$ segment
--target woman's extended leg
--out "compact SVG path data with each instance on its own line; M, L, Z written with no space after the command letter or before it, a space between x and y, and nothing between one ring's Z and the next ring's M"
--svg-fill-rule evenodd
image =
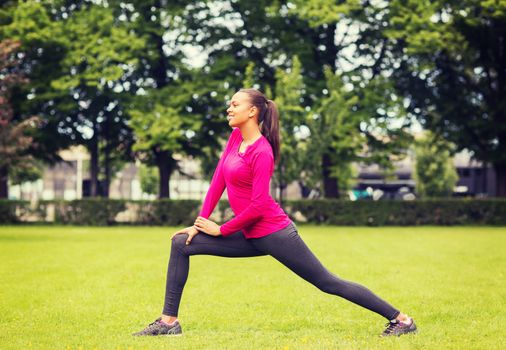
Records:
M165 301L162 316L150 324L142 330L133 334L135 336L174 335L178 335L182 334L182 329L177 319L179 306L183 289L188 277L189 267L189 257L192 255L213 255L227 257L242 257L261 256L266 254L256 249L249 241L244 238L243 234L240 231L232 235L225 237L220 236L216 237L201 233L194 236L190 244L186 245L188 234L178 234L172 238L172 245L167 274L166 290Z
M163 315L175 317L178 315L178 311L183 289L188 277L189 269L189 257L192 255L212 255L226 257L244 257L261 256L267 254L258 250L250 241L245 239L241 231L226 237L218 236L211 236L204 233L197 234L193 239L189 245L186 245L187 234L180 234L173 237L171 250L167 274L165 301L163 311Z
M327 270L310 250L306 245L298 234L296 227L292 224L285 229L264 237L250 240L257 249L271 255L301 277L314 285L324 292L340 296L359 305L383 316L389 320L394 320L401 312L380 298L368 289L356 283L341 279Z

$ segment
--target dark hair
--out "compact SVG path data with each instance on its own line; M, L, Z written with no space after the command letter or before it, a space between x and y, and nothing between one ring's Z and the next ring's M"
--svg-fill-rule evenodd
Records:
M251 100L252 105L258 108L259 112L258 118L259 126L261 123L261 132L263 136L267 138L272 148L275 164L279 163L280 153L280 143L279 120L279 114L276 105L272 100L268 100L262 92L252 88L245 89L241 89L238 91L248 94Z

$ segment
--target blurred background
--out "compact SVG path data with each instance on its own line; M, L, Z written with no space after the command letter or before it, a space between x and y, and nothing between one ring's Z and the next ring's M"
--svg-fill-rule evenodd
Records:
M272 196L281 203L289 199L412 200L437 197L506 197L506 2L490 0L428 1L321 0L289 1L166 1L162 0L106 1L6 1L0 4L0 198L31 201L100 197L132 200L165 198L202 200L230 129L226 120L226 103L240 87L256 87L277 103L281 117L282 155L272 181Z

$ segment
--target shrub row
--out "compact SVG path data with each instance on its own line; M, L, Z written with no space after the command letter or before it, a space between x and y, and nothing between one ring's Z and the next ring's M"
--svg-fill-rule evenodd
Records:
M343 225L367 225L371 226L394 225L506 225L506 199L440 199L409 201L352 201L319 199L320 200L292 200L284 203L284 207L291 219L298 223L304 222L316 224ZM0 200L0 224L11 224L28 222L101 226L119 224L180 226L181 225L191 225L199 212L201 201L195 200L168 200L142 201L103 199L84 199L71 201L41 201L35 204L25 201ZM221 200L211 219L221 223L233 217L227 201Z
M290 201L285 210L293 216L297 212L301 213L308 222L320 224L341 225L367 225L371 226L392 225L506 225L506 199L438 199L407 201L352 201L324 200L312 200Z
M48 201L41 201L35 204L25 201L14 201L0 200L0 223L5 224L26 223L26 222L82 225L101 226L120 224L161 225L175 226L191 222L198 213L200 201L192 200L173 200L139 201L94 198L88 199L65 201L52 200Z

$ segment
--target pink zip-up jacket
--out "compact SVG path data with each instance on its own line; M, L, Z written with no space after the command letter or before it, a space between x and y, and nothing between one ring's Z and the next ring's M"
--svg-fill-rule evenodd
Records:
M280 206L270 195L270 182L274 169L274 161L272 149L269 142L263 135L252 144L247 147L243 154L239 152L240 143L244 140L238 127L233 129L213 175L212 180L204 201L199 215L207 219L211 214L226 188L230 205L236 217L221 225L220 230L222 235L227 236L241 230L246 238L257 238L265 236L285 228L292 222Z

